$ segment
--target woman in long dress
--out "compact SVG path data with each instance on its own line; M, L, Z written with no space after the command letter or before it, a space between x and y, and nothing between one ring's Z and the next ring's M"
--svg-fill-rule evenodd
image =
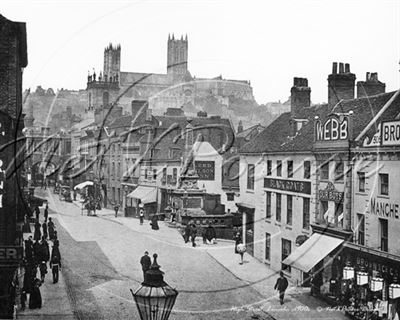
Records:
M40 240L41 238L41 226L39 222L36 222L35 225L34 236L34 240Z
M41 280L39 279L35 279L32 293L30 294L29 303L29 308L32 309L41 308L42 306L42 299L40 290Z

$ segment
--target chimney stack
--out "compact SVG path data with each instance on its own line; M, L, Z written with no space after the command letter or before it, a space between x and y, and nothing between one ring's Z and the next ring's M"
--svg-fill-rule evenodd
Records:
M332 73L328 77L328 101L329 105L335 105L341 100L349 100L354 99L354 91L356 75L350 72L350 64L347 63L345 64L341 62L339 64L339 73L336 73L337 63L333 61Z
M291 89L291 114L292 118L298 119L302 119L306 117L304 110L305 108L309 108L311 104L311 101L310 97L311 93L311 89L308 85L308 80L305 78L301 78L295 77L293 81L293 86Z
M378 80L378 73L376 72L367 72L366 75L366 81L358 81L357 84L357 98L361 98L375 95L383 93L385 93L385 89L386 85Z

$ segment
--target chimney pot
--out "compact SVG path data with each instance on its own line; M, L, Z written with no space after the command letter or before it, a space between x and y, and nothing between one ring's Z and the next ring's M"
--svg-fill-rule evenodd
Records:
M337 62L333 62L332 69L332 74L337 74Z
M378 74L376 71L375 73L371 73L371 80L374 81L378 81Z
M347 63L345 65L345 73L350 73L350 65L351 64Z
M344 72L344 64L343 63L339 63L339 74L345 73Z
M370 79L370 72L367 72L366 75L366 81L369 81Z

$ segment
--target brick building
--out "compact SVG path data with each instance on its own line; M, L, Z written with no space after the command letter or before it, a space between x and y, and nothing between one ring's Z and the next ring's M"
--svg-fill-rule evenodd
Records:
M27 66L26 28L24 23L11 21L0 15L0 125L0 142L1 146L11 143L2 150L0 158L0 191L0 248L1 252L0 259L0 319L12 319L18 291L18 276L22 259L22 228L24 209L23 194L22 190L23 186L20 176L19 166L24 159L24 154L18 151L22 149L23 143L12 142L22 136L23 123L22 108L22 78L23 68Z

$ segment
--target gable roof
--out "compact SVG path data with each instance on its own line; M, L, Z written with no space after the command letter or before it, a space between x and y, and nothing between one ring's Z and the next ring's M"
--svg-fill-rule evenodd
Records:
M295 136L290 136L291 132L291 116L290 112L285 113L280 116L254 139L245 144L240 150L240 153L256 153L302 151L309 152L313 150L314 136L314 117L318 116L322 123L331 113L346 113L353 112L353 119L350 140L353 141L368 125L382 109L380 116L375 120L377 124L371 126L362 137L371 136L376 133L376 126L380 121L392 120L399 116L400 112L400 95L396 96L392 103L383 110L382 108L386 105L396 92L391 92L373 96L343 101L336 106L330 106L327 104L320 105L307 108L307 117L308 122L302 126ZM356 143L361 144L363 139Z

